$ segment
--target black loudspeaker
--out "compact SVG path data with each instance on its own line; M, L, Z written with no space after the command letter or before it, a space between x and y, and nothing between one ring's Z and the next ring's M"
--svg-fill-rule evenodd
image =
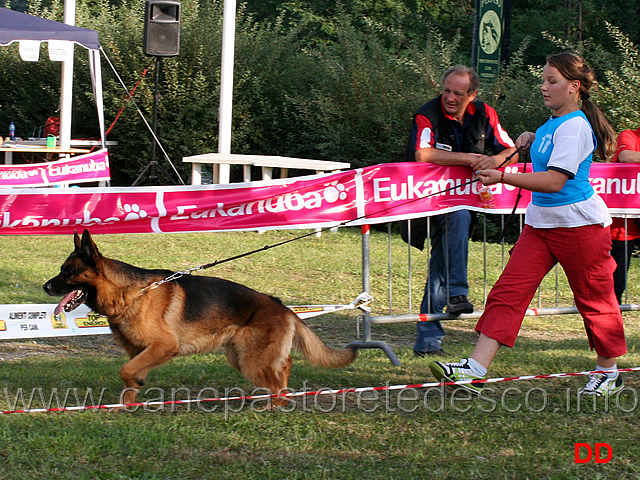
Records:
M145 6L144 40L143 46L144 55L151 56L170 57L179 55L180 39L180 25L181 3L173 0L147 0Z

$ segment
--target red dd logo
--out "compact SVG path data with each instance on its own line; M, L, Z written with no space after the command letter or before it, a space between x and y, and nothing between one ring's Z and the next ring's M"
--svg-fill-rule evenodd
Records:
M595 457L595 463L608 463L612 458L612 447L607 443L595 443L594 447L586 443L575 443L575 455L574 459L575 463L588 463ZM601 455L602 449L606 449L607 453L606 458ZM586 456L581 458L581 453L586 450Z

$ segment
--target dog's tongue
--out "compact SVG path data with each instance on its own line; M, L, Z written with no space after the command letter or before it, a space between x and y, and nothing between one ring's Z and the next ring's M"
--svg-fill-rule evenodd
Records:
M55 316L58 317L63 310L66 305L76 296L78 290L74 290L66 295L55 308L54 311Z

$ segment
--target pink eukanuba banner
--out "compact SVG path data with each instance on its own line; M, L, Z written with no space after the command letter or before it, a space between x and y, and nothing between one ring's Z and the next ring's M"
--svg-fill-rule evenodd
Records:
M345 225L360 225L380 223L437 214L460 209L470 209L491 214L511 213L518 192L517 188L502 184L492 186L493 206L485 209L479 195L479 184L468 167L449 167L418 163L390 163L324 175L316 175L269 181L223 185L147 187L31 188L0 190L0 234L68 234L88 228L95 234L143 233L320 228ZM591 181L597 193L603 197L613 215L640 216L640 165L626 164L596 163L591 168ZM530 200L530 192L524 190L517 211L523 212ZM523 172L521 163L505 167L507 172Z
M110 170L107 149L101 149L96 152L56 161L30 164L0 165L0 188L14 188L42 186L101 181L110 179ZM20 151L16 148L16 154Z

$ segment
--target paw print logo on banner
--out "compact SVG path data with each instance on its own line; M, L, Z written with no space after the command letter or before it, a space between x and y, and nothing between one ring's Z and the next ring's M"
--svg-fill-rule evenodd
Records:
M327 185L324 191L324 199L329 203L334 203L339 200L345 200L347 197L346 189L344 185L339 183L338 181L334 181Z
M128 221L137 220L142 218L146 218L148 215L146 211L142 209L136 204L125 204L124 209L127 214L124 221Z

